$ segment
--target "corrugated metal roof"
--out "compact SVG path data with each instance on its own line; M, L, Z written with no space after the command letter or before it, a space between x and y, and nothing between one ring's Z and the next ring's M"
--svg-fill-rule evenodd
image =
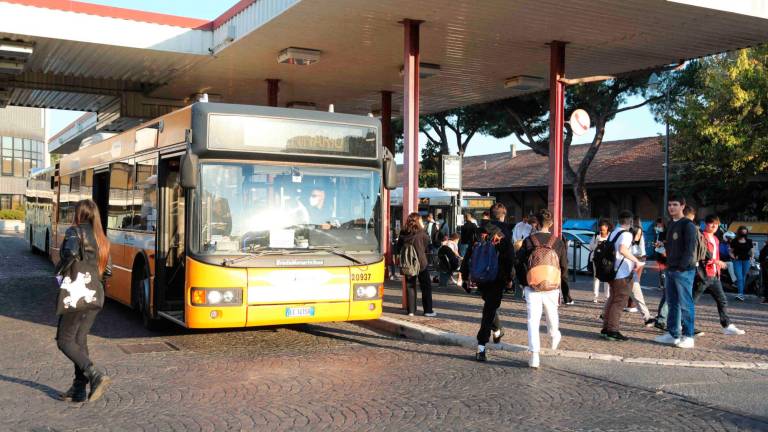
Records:
M0 108L0 136L8 136L20 138L27 138L42 141L45 139L45 129L43 116L43 112L41 109L9 106L5 108Z
M46 90L39 90L15 88L12 91L9 104L17 106L45 108L85 111L97 111L113 102L115 98L111 96Z

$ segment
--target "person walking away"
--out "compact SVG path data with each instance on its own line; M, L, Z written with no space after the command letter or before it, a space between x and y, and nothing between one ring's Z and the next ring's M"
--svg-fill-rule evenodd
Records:
M546 314L548 332L551 338L551 348L556 351L561 340L558 311L559 291L563 275L567 274L568 266L566 244L563 240L550 233L550 229L553 223L552 213L547 209L541 209L536 216L540 230L525 239L517 257L519 278L521 284L525 286L524 291L527 309L528 349L531 353L528 365L533 368L538 368L540 364L539 354L540 348L540 341L539 330L542 311Z
M406 278L407 290L407 311L409 316L414 316L416 312L416 285L417 279L421 291L424 316L431 317L437 316L433 309L431 281L428 266L427 251L430 245L430 240L421 222L421 218L418 213L414 212L408 215L405 225L401 231L394 251L400 258L401 271Z
M742 335L746 332L738 328L731 322L727 312L727 299L720 280L720 271L726 268L725 263L720 260L719 249L719 240L715 234L719 226L720 220L716 215L708 215L705 219L705 229L703 235L706 241L707 248L711 255L711 259L698 264L704 268L702 283L697 286L693 299L695 304L704 292L708 292L715 301L724 335Z
M461 265L461 272L465 291L469 289L468 284L471 278L476 284L484 301L480 328L477 334L478 347L475 357L476 361L487 361L487 345L492 334L494 343L499 343L504 334L498 311L500 306L504 290L511 280L514 261L514 252L511 240L511 230L507 224L503 222L506 216L506 207L501 203L495 203L490 210L492 218L480 231L481 241L477 242L468 252Z
M87 337L104 301L104 280L111 276L110 244L104 233L96 204L91 200L83 200L76 203L73 224L66 230L65 237L60 250L60 261L56 272L62 280L57 310L59 317L56 337L58 349L74 364L75 377L71 387L60 396L62 400L74 402L84 402L86 398L86 388L90 385L90 392L87 397L88 402L98 400L104 393L111 381L110 377L98 370L89 356ZM73 280L72 273L76 273Z
M595 249L599 243L607 241L611 229L610 224L606 219L601 219L598 225L598 230L589 245L590 250L590 254L593 254ZM594 296L593 300L594 304L599 302L600 284L603 284L606 302L610 295L609 283L605 282L602 282L596 277L594 269L594 261L590 258L591 265L593 266L593 292Z
M666 246L668 267L667 272L666 301L668 306L667 329L668 333L655 338L656 342L673 345L682 348L694 348L694 333L695 311L693 300L693 286L696 264L696 249L698 242L699 231L693 221L683 216L683 210L685 206L685 198L672 195L668 202L668 212L672 219L668 227L667 240Z
M614 278L609 282L611 295L606 304L603 315L603 327L601 331L601 337L614 341L624 341L629 339L619 332L621 314L632 291L633 272L637 267L641 267L645 264L631 253L631 246L634 238L630 230L633 217L631 212L625 210L619 213L619 224L609 236L608 241L613 243L615 251Z
M464 216L464 223L461 228L460 232L459 251L459 255L463 258L466 254L466 252L471 245L473 245L478 238L479 234L479 230L476 219L474 217L471 212L466 212Z
M737 230L735 239L730 244L735 273L737 280L738 294L735 299L743 302L745 299L744 295L745 291L745 282L749 272L754 254L753 247L753 241L748 237L749 233L746 226L740 226Z

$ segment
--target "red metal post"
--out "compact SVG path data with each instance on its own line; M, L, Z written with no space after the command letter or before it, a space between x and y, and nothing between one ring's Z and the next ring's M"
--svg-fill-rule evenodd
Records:
M392 136L391 116L392 112L391 108L392 96L392 91L381 91L381 133L382 145L390 151L394 155L395 151ZM384 245L385 265L385 278L390 278L389 270L390 266L393 262L390 233L390 193L388 189L383 189L382 201L383 209L382 219Z
M267 79L266 81L268 85L267 91L268 93L268 106L277 107L278 105L278 99L279 85L280 79Z
M559 80L564 77L565 65L565 43L560 41L554 41L550 44L551 52L549 81L550 97L550 131L549 158L548 207L553 214L554 222L552 233L557 236L561 235L562 229L563 183L563 141L565 84Z
M402 224L404 225L410 213L418 210L418 180L419 162L418 158L419 108L419 28L422 21L407 19L402 21L404 26L404 60L403 65L404 89L403 112L404 134L403 194L402 202L403 210ZM407 308L406 287L406 281L403 277L402 307Z

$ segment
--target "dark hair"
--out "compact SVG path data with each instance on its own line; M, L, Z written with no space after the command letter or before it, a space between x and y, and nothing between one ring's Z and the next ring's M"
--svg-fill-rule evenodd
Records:
M496 202L498 203L493 204L490 209L490 212L493 218L494 219L498 221L504 221L504 217L506 214L506 207L501 203Z
M711 215L707 215L704 220L706 224L709 224L715 222L719 222L720 220L718 216L714 214L709 214Z
M537 212L536 217L537 221L542 229L551 226L553 223L553 217L551 212L547 208L543 208Z
M482 213L482 217L490 217L490 213L489 211L485 211Z
M737 232L741 231L743 230L748 232L746 233L749 233L749 229L745 226L743 225L738 227Z
M403 230L407 233L414 233L421 230L421 226L419 222L422 217L416 212L411 212L408 216Z
M683 210L683 215L686 216L694 215L694 217L696 213L696 209L689 205L685 205L684 209Z
M633 213L627 210L624 210L620 212L618 216L618 220L620 225L627 225L631 224L633 220Z
M598 223L597 228L598 226L598 231L601 226L607 226L610 231L612 227L610 222L606 219L601 219Z
M103 230L100 218L99 210L94 201L88 199L79 201L75 205L75 212L72 226L76 227L81 224L90 224L92 228L97 245L99 258L98 263L99 272L103 274L107 266L110 250L110 243Z
M664 221L663 218L660 217L656 219L655 224L660 224L664 225Z
M682 205L686 205L686 201L685 198L681 195L677 193L673 193L671 194L670 194L667 201L670 202L678 202Z

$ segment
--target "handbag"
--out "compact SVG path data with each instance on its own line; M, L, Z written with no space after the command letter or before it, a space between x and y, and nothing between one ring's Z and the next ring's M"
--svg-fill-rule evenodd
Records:
M84 238L81 230L78 226L79 247L78 254L66 264L61 264L56 273L56 277L59 288L56 310L57 315L74 312L80 312L88 310L101 308L103 304L103 289L100 283L98 265L94 263L89 263L84 260Z

